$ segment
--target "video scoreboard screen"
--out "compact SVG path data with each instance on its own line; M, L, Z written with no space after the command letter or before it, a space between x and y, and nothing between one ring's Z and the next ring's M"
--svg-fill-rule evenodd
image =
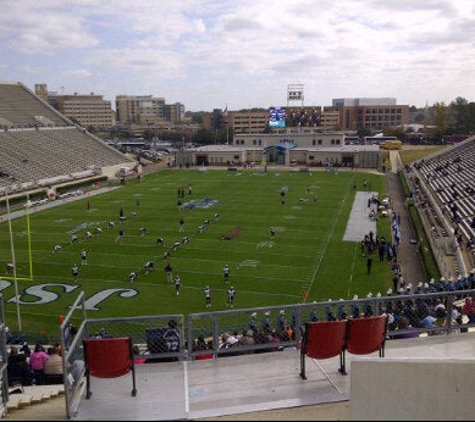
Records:
M286 111L285 107L270 107L269 110L269 127L272 128L285 128L286 126Z

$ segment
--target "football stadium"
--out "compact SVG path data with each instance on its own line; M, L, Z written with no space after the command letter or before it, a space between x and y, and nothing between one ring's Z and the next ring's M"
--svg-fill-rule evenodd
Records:
M297 356L299 381L314 376L315 367L305 369L305 355L316 360L340 355L340 365L329 368L339 375L348 373L345 355L378 353L383 358L386 344L392 339L455 337L448 334L468 333L475 325L470 303L475 288L475 210L473 206L474 182L471 172L475 158L475 137L403 164L398 150L390 153L399 159L390 175L377 169L288 167L280 165L230 167L226 166L201 167L138 166L133 158L114 149L64 117L20 83L0 83L1 168L0 267L2 271L2 334L5 345L58 344L62 351L67 418L98 418L86 410L80 398L90 399L89 378L99 346L116 347L117 357L110 365L120 363L121 350L127 366L120 375L133 371L132 397L136 397L135 364L139 380L147 374L146 365L152 373L179 363L228 357L260 359L262 366L270 352L289 351ZM321 356L311 346L311 323L339 323L344 338L341 347ZM237 412L237 404L220 410L199 408L205 387L190 378L198 405L192 412L185 393L186 412L155 415L166 420ZM379 338L371 348L355 349L351 340L353 322L384 324L377 335L369 330L361 339ZM307 404L349 399L349 384L345 382L336 397L323 393L318 399L307 397ZM280 391L270 408L288 407L297 401L286 402ZM95 374L106 379L118 375L103 368ZM416 260L423 269L419 274L411 267ZM402 197L397 196L390 183L396 183ZM36 384L48 383L47 379L35 379ZM78 373L74 363L84 363ZM124 175L121 169L134 168Z

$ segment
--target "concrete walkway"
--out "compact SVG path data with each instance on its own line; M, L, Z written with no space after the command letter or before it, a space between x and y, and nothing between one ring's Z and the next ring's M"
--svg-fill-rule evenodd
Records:
M219 358L215 360L159 363L139 365L137 373L137 395L133 398L130 393L132 388L131 375L110 379L91 378L91 399L87 400L82 396L77 415L71 420L276 420L351 420L352 408L349 402L352 382L352 363L358 360L380 360L378 353L362 356L346 354L347 376L338 373L339 361L337 357L318 361L307 358L307 380L302 380L299 375L299 350L289 350L278 352ZM427 359L453 360L455 356L462 360L475 355L475 332L395 340L387 340L384 359L393 360ZM64 401L54 399L48 403L13 412L5 418L14 420L66 420ZM53 408L53 403L57 404L56 410L46 411ZM455 413L453 420L459 420Z

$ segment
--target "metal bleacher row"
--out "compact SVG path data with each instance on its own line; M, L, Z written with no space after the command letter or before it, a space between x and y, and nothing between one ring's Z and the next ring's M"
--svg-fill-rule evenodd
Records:
M33 127L39 124L49 124L52 126L73 126L71 122L42 100L21 83L14 83L0 82L0 118L3 126L10 126L10 128L21 127Z
M75 125L23 85L19 83L0 83L0 191L7 189L12 192L31 190L38 187L67 182L73 180L86 178L100 174L103 167L119 166L133 161L114 148L95 137L84 129Z
M461 248L468 249L474 255L475 249L470 242L475 241L475 229L474 225L475 217L475 179L473 175L473 169L475 165L475 135L429 158L422 159L412 165L413 167L431 193L443 215L449 223ZM437 216L434 217L434 230L444 231L444 227L436 225ZM430 210L425 212L431 214Z

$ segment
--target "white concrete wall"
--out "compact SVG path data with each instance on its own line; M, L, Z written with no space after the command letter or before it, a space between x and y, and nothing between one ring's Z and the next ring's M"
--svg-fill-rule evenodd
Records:
M455 355L453 359L442 359L438 358L416 359L360 358L351 361L351 370L350 399L349 408L350 420L475 420L475 359L462 359ZM430 348L426 352L430 356Z

